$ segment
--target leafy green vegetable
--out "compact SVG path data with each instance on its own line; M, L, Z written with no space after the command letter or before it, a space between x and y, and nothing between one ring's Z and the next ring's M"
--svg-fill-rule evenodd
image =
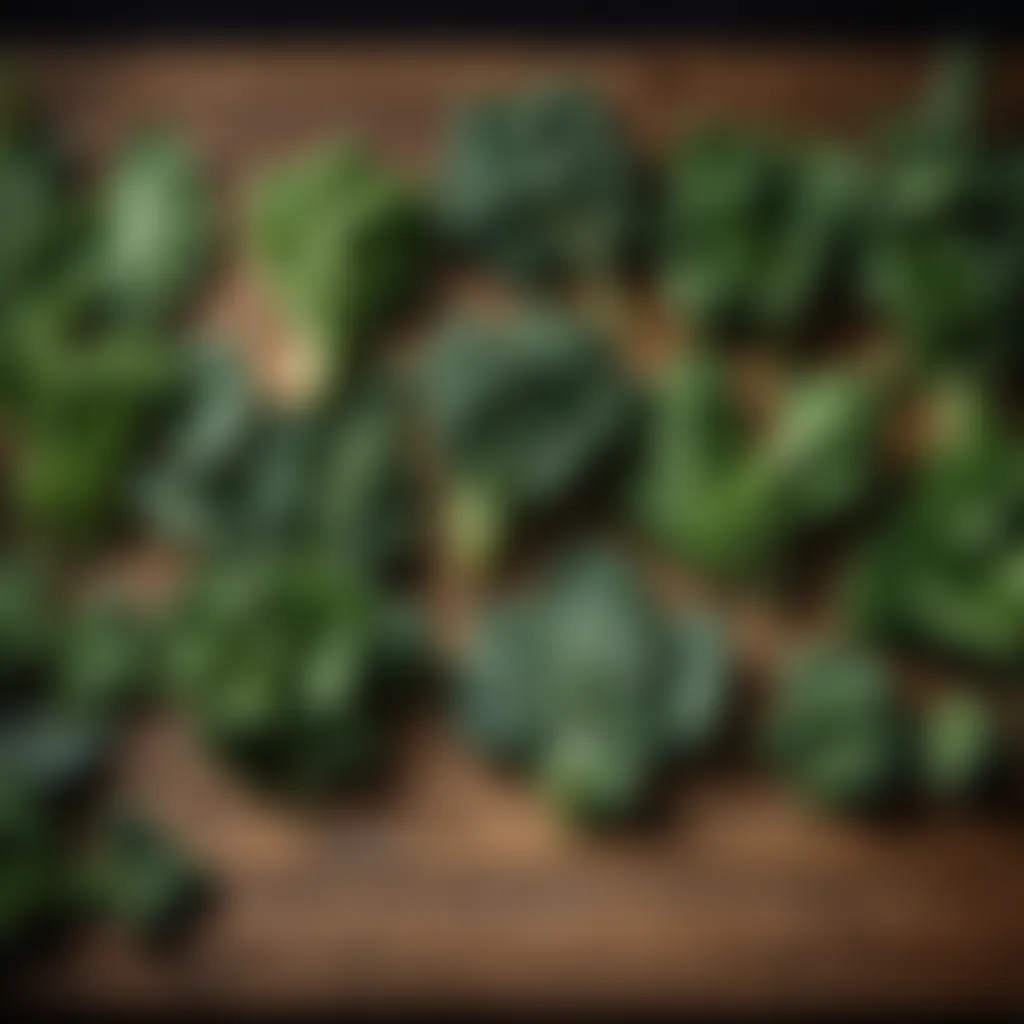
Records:
M523 520L534 519L562 507L617 462L631 440L635 398L607 350L584 325L557 316L537 313L525 319L504 323L458 322L445 329L428 354L423 374L422 403L448 473L446 522L454 555L471 563L484 563L502 551L511 533Z
M52 580L46 566L37 559L7 555L0 563L0 706L39 690L45 679L53 634L52 621Z
M107 750L108 738L103 728L94 721L52 712L29 711L8 714L0 724L0 776L9 784L14 784L42 799L56 799L73 792L97 774Z
M420 638L404 610L357 576L345 573L319 556L280 551L209 566L184 599L168 641L168 675L210 743L253 777L273 787L314 794L365 775L381 758L381 717L407 681L421 669Z
M204 268L209 232L205 195L194 160L174 137L150 135L132 142L96 195L85 191L28 97L9 85L0 72L0 409L5 445L5 527L16 556L6 555L0 569L0 952L8 954L52 925L67 923L77 908L75 837L83 809L84 784L96 776L113 744L114 713L125 709L150 669L148 625L127 605L91 601L72 610L53 568L71 544L79 552L104 537L127 509L128 481L178 371L177 355L168 342L177 315ZM164 917L170 895L144 894L136 884L140 915ZM163 890L173 882L165 862Z
M114 718L138 704L153 680L154 626L149 617L124 598L113 595L96 595L83 603L68 614L55 657L55 691L61 706L88 717L103 720Z
M0 790L0 955L11 954L59 923L65 916L70 903L65 866L58 837L46 808L27 792L6 780Z
M0 296L6 308L18 292L35 285L39 278L48 274L57 260L74 217L69 200L66 162L56 142L47 131L31 98L13 73L8 73L0 83L0 223L4 224L0 237Z
M864 629L881 638L938 649L984 666L1007 669L1020 665L1024 654L1024 550L1018 528L1024 509L1024 465L1017 440L997 418L983 394L976 389L959 387L945 393L937 405L942 412L939 435L918 471L908 497L862 555L849 583L848 602L853 615Z
M846 153L825 146L787 145L722 128L708 129L687 140L678 150L668 172L664 233L665 269L670 296L681 313L695 322L705 337L741 332L789 337L809 329L816 317L841 298L842 273L851 259L860 200L859 168Z
M13 462L12 496L18 520L30 530L58 540L76 543L96 538L123 512L127 496L127 472L140 452L145 433L172 377L172 352L133 336L114 334L71 345L66 335L41 336L19 362L21 402L12 414L17 442Z
M207 267L211 233L208 199L195 156L176 135L151 130L131 139L116 161L100 195L95 256L102 295L115 306L118 316L145 322L164 322L191 292Z
M886 667L868 652L840 647L823 647L802 652L781 672L766 721L765 740L768 756L782 780L805 800L819 807L837 810L869 810L890 803L902 794L909 772L907 723Z
M107 822L100 843L86 874L86 888L91 908L102 916L119 922L135 936L150 941L168 940L177 936L193 921L210 894L209 878L169 841L147 820L134 812L121 810Z
M409 302L424 279L428 249L427 218L416 195L390 171L353 146L334 144L322 148L263 174L254 186L250 214L252 243L283 305L299 325L326 354L331 372L339 380L347 373L362 348Z
M148 622L123 600L95 597L69 612L40 568L11 561L0 575L0 631L5 639L4 702L0 707L0 777L43 801L78 791L82 784L96 776L112 746L114 713L127 710L146 678L152 652L146 636Z
M60 183L61 205L54 201L52 215L61 217L64 227L51 255L7 296L2 323L2 393L6 425L14 436L11 493L17 524L48 539L76 544L95 539L116 522L124 507L127 478L174 374L174 351L167 343L171 316L202 268L208 230L200 181L180 144L169 137L150 137L136 143L104 187L93 220L71 215L65 208L78 198L65 180Z
M921 731L921 769L926 790L937 799L949 801L966 801L985 794L996 780L1003 753L1001 731L993 714L983 701L967 693L949 693L936 698L925 710Z
M348 400L342 410L327 409L319 414L318 437L305 506L306 529L313 543L341 564L378 571L408 563L420 550L423 534L415 481L406 463L401 410L404 396L392 381L381 378L364 383Z
M520 281L537 282L567 277L607 276L637 258L643 244L642 187L636 162L611 114L597 98L577 88L546 86L519 93L480 100L465 108L456 119L447 142L439 188L439 218L450 240Z
M956 50L940 65L919 106L889 133L873 173L866 233L864 284L868 304L910 344L922 366L979 367L989 372L1021 367L1019 336L1024 322L1024 208L1022 188L1024 165L1017 149L992 146L982 137L979 113L981 61L974 50Z
M136 500L143 518L162 535L188 546L208 547L235 528L244 509L246 480L251 462L262 441L264 412L254 386L237 353L224 343L201 341L189 347L171 400L167 420L155 442L153 454L144 468L136 488Z
M685 357L656 387L652 396L644 454L633 482L631 501L638 520L664 546L715 571L742 574L773 568L802 536L835 522L863 502L874 480L879 434L882 393L872 381L848 374L818 372L794 383L766 437L758 441L742 420L741 413L730 392L724 369L710 353Z
M143 516L163 535L198 551L239 551L297 542L320 549L334 563L383 570L407 560L415 551L419 541L412 478L405 465L399 394L393 382L383 377L364 381L340 403L320 402L296 408L273 408L258 396L238 359L226 345L213 343L196 345L172 416L138 490Z
M723 638L716 624L699 615L677 618L656 609L626 567L601 550L586 550L569 555L541 585L507 599L486 613L465 655L456 690L456 717L474 744L499 762L518 765L536 779L556 805L572 818L593 823L621 819L640 809L670 762L703 753L716 737L725 713L730 671Z

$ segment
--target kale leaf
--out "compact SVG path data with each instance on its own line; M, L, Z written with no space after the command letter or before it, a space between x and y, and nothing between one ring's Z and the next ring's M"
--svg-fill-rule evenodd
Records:
M859 168L845 152L822 145L787 145L724 128L707 129L687 140L675 154L667 175L663 245L664 273L670 298L683 317L691 320L705 339L740 333L788 339L805 332L844 296L842 271L849 269L854 250L861 188Z
M168 633L166 664L168 679L210 744L259 782L274 788L316 796L343 782L364 779L382 760L381 718L425 664L420 633L410 621L411 613L358 574L345 573L316 554L276 551L209 565L183 597Z
M882 392L871 380L846 373L818 372L792 382L775 421L763 439L758 439L744 422L722 365L707 352L684 358L655 388L651 398L643 455L633 480L631 502L638 523L666 548L713 571L741 575L772 570L799 539L844 517L865 500L873 482L877 462Z
M585 325L560 316L539 313L506 323L465 320L446 327L428 353L422 373L422 403L447 475L445 519L450 548L459 560L482 565L502 552L519 523L552 514L597 481L608 488L613 472L630 445L635 417L635 396L608 351Z
M890 804L903 795L912 772L909 725L886 666L867 651L837 646L823 646L801 652L781 669L765 724L765 748L772 764L782 780L809 803L825 809L855 811L873 810Z
M352 145L330 145L263 173L253 186L250 214L251 243L281 303L326 359L329 374L336 384L345 379L363 348L408 305L424 281L429 250L429 233L426 213L415 193L392 172Z
M572 819L594 823L618 821L640 810L670 763L706 752L719 732L727 707L730 671L723 635L716 623L698 614L677 617L657 609L625 565L600 548L571 552L539 585L505 599L485 612L461 663L455 694L457 720L475 746L500 763L518 766L535 779L556 806Z
M637 163L611 113L592 95L576 87L546 85L523 92L474 101L456 117L446 145L439 187L439 216L444 233L455 245L518 280L534 284L567 278L606 277L637 260L644 243L643 187Z

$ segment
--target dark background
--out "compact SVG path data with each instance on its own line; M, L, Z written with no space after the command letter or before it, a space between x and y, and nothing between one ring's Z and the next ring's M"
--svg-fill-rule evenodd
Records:
M58 0L42 3L11 1L0 6L0 30L6 36L27 34L66 37L119 34L182 35L287 33L304 34L325 30L395 35L456 35L486 32L537 33L582 36L623 30L641 33L669 29L720 34L749 33L812 33L932 35L938 32L1020 32L1024 27L1024 5L1007 0L909 2L905 0L847 0L838 3L813 0L618 0L373 0L357 3L334 0L135 0Z

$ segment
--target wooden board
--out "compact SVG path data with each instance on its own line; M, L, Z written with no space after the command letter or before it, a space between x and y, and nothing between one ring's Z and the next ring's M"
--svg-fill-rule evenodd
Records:
M322 1008L363 1004L416 1007L441 999L509 1007L555 1002L577 1005L614 1002L739 1010L877 1005L1023 1005L1024 993L1024 828L1009 815L956 819L931 815L887 827L813 819L791 804L740 754L673 788L656 823L638 833L596 840L569 835L527 791L491 776L435 721L415 722L400 739L395 774L373 798L343 798L319 812L274 806L246 791L204 756L178 722L162 718L142 726L131 738L116 780L203 855L223 876L223 901L192 942L171 958L148 957L114 934L97 932L20 978L18 990L35 1001L100 1008ZM643 43L574 46L464 43L232 47L117 47L31 51L25 58L61 121L82 151L100 159L132 123L147 114L182 123L208 158L222 193L225 232L233 231L236 188L253 164L325 134L356 134L412 171L426 172L449 104L476 90L557 72L595 82L622 111L641 144L653 151L698 119L719 114L783 128L859 134L913 91L924 51L810 46L720 47ZM205 318L235 333L279 378L285 332L244 267L228 265L209 298ZM733 610L751 676L812 620L755 603ZM649 297L639 297L627 343L650 369L676 344L674 331ZM1010 115L1024 109L1024 79L1006 64L999 106ZM428 590L432 608L444 622L452 593L442 571ZM684 595L692 585L671 575L670 588Z

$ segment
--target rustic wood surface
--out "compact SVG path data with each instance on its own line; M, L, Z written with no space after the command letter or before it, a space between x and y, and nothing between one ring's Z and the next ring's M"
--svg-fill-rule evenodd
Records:
M90 934L21 978L20 989L34 1000L100 1008L321 1008L359 1004L418 1006L439 998L510 1007L543 1002L614 1002L740 1009L874 1006L875 1003L1024 1006L1024 830L1011 812L956 818L927 814L890 826L816 820L791 804L739 755L671 788L653 824L630 835L592 839L569 835L526 790L487 774L435 720L412 722L396 744L397 768L379 792L313 811L273 805L250 793L204 756L179 722L159 717L133 733L114 781L197 850L223 876L223 899L190 943L169 957L145 955L109 931ZM578 47L517 44L179 46L36 50L25 56L47 99L81 151L100 159L136 120L154 116L183 124L209 161L223 196L225 232L232 231L237 186L252 165L327 133L356 134L415 173L427 172L448 106L474 90L556 72L595 82L621 110L640 143L655 152L689 124L715 114L788 129L858 134L912 93L925 51L879 47L661 45L648 43ZM246 267L226 266L203 313L259 354L270 384L281 378L285 331ZM751 676L812 619L754 602L733 610ZM672 329L650 298L638 298L629 345L654 370L674 343ZM999 107L1007 115L1024 111L1024 78L1006 61L1000 72ZM427 591L442 622L455 590L441 570ZM661 569L666 585L684 594L692 585Z

